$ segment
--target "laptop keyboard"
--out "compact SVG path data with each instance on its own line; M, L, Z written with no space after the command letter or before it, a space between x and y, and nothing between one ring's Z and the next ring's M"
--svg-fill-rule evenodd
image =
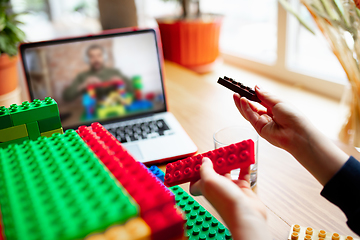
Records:
M158 119L160 120L155 120L138 123L126 125L122 125L117 127L108 127L107 130L113 135L122 143L130 142L135 141L142 139L146 139L155 138L161 136L165 136L167 130L171 130L169 128L163 119Z

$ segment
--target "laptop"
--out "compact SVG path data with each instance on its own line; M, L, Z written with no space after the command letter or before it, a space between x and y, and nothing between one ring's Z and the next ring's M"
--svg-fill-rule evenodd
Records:
M168 111L166 97L164 90L163 59L160 40L157 31L150 29L138 30L134 29L120 30L122 29L96 35L22 44L20 50L22 61L31 99L43 99L47 96L54 98L58 104L63 130L75 128L81 125L89 125L93 122L99 122L122 143L125 148L139 161L145 163L159 163L192 155L197 151L197 147L188 136L174 116Z

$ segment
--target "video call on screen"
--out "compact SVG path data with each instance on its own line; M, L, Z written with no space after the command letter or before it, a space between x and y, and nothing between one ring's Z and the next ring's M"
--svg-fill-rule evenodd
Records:
M67 127L89 122L122 117L161 110L165 109L159 63L155 37L153 31L128 35L115 36L99 39L62 43L30 48L26 49L24 53L27 75L30 80L30 86L34 98L43 99L47 96L54 98L58 104L63 127Z

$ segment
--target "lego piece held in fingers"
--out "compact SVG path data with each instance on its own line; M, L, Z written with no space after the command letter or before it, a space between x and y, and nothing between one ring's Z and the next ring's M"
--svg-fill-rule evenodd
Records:
M224 76L224 78L219 78L217 82L227 88L235 92L240 94L241 96L246 98L249 100L257 102L261 102L257 95L255 91L249 87L245 86L239 82L236 82L234 79Z
M208 157L213 163L214 170L219 174L225 174L229 172L234 169L241 168L246 168L255 163L254 142L250 139L244 141L211 151L191 157L171 163L167 164L166 169L165 180L164 182L166 186L172 186L180 184L187 182L192 182L196 181L200 179L200 175L199 171L204 157Z

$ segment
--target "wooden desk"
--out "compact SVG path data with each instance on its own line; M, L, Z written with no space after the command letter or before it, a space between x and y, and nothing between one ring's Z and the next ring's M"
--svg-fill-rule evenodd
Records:
M267 143L264 139L260 139L259 146L259 159L258 182L255 190L268 209L268 225L273 239L287 239L291 224L297 223L303 226L310 226L316 229L322 229L344 235L357 236L347 227L345 215L335 206L320 196L321 186L290 154ZM215 83L218 77L229 73L216 72L204 75L198 75L170 63L166 63L166 88L169 108L198 147L198 152L201 153L214 149L212 135L216 130L228 126L247 123L238 112L233 102L231 92ZM219 216L209 203L202 197L195 198L216 217L221 220ZM188 183L180 186L188 191ZM160 166L165 171L165 164Z

